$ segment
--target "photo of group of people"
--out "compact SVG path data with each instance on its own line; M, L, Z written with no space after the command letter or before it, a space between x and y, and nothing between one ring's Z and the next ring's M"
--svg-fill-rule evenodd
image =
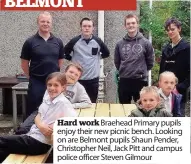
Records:
M25 11L4 11L0 12L1 32L7 28L8 32L2 33L0 44L2 44L0 56L3 62L1 77L7 76L19 69L28 82L26 110L26 117L18 127L7 134L0 134L0 164L4 161L8 160L10 154L16 154L35 155L45 154L51 150L53 142L52 139L54 122L58 119L64 117L78 117L77 109L88 109L99 103L100 81L103 77L100 76L100 71L106 72L109 70L112 75L104 77L105 82L108 81L109 86L103 85L104 95L103 103L134 104L136 109L131 110L127 118L128 119L135 117L189 117L190 85L190 44L188 39L190 36L190 31L186 31L185 26L190 27L190 23L187 19L183 20L181 14L185 14L189 13L190 2L172 2L171 8L167 5L171 4L163 2L163 10L166 10L167 16L162 15L163 25L158 29L154 26L155 22L145 27L145 20L147 12L143 12L148 6L148 2L139 2L137 11L105 11L105 33L106 39L99 35L99 30L104 30L99 28L97 11L57 11L53 12L43 11L37 11L33 12ZM164 32L164 37L169 41L162 44L160 52L160 60L158 63L158 50L156 50L161 36L156 37L151 37L153 33L159 33L160 30ZM6 52L10 40L12 52L20 53L13 56ZM149 75L150 70L154 82L150 86ZM185 13L178 11L179 6L183 7ZM161 3L158 4L153 2L153 6L160 8ZM121 27L117 28L116 22L121 22ZM47 162L52 162L52 155L50 155ZM152 32L150 25L157 30ZM2 109L1 122L5 109ZM23 32L25 37L19 37ZM37 21L31 23L31 19ZM1 97L3 102L4 93ZM113 16L118 18L112 20ZM172 14L176 10L177 14ZM145 31L148 27L149 31ZM113 100L117 97L117 101Z

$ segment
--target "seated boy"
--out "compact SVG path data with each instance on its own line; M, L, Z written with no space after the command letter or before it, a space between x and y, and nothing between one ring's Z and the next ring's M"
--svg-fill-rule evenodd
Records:
M185 113L181 110L181 105L182 95L178 93L173 91L174 90L177 83L178 83L178 79L177 78L173 72L166 71L162 73L161 73L159 77L159 93L160 95L164 100L165 107L168 112L172 113L173 117L183 117L183 114L181 113Z
M67 85L66 90L64 93L64 94L69 100L72 104L74 108L86 108L91 107L92 104L90 99L85 89L78 81L83 72L82 68L79 64L75 63L71 63L66 67L65 72L66 77L67 81ZM46 90L44 97L47 95L47 91Z
M137 109L133 110L129 116L130 117L172 117L171 113L165 110L164 105L161 100L160 95L159 95L157 87L151 86L146 86L148 87L143 87L140 92L140 98L137 102Z
M66 90L64 93L64 94L69 100L74 108L86 108L91 107L92 104L90 99L84 88L78 81L83 71L81 66L79 64L75 63L71 63L66 67L65 72L65 73L67 81ZM37 113L37 111L33 112L15 132L15 134L23 134L27 133L30 129L34 122L34 118L36 117ZM48 95L47 91L46 91L44 96L43 99Z
M56 120L61 117L75 117L78 115L77 114L69 100L62 94L66 87L66 78L64 74L59 72L55 72L55 73L50 74L47 78L46 82L48 95L45 97L41 105L39 106L38 113L35 119L35 124L33 124L30 130L27 134L22 135L2 136L0 138L0 163L10 154L19 154L34 155L38 155L46 153L50 148L52 144L51 140L51 136L53 131L53 125Z

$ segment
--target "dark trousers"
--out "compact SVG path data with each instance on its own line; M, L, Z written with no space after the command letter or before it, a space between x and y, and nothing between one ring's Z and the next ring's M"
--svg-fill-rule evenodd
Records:
M4 161L4 160L8 155L12 153L13 154L19 154L34 155L38 155L46 153L50 148L51 146L40 142L37 140L29 136L25 135L14 135L12 136L6 136L0 137L0 163Z
M96 79L86 80L79 80L80 84L82 84L84 87L88 95L89 96L92 103L96 103L96 102L98 95L99 82L99 78L94 78Z
M187 96L188 92L187 90L182 90L178 92L181 94L182 94L182 99L180 105L182 115L185 116L186 104L188 100L188 94Z
M186 109L187 111L186 107L187 109L186 105L189 100L190 100L190 88L188 85L187 88L177 88L179 93L182 95L182 99L180 105L181 111L183 116L185 116L186 112L187 114Z
M38 110L37 110L35 111L31 114L31 115L27 117L25 121L16 129L15 134L19 135L28 133L30 130L30 129L34 123L34 120L38 113Z
M148 85L147 81L145 81L137 79L132 79L120 78L118 85L118 89L119 101L121 104L130 104L133 97L134 102L135 102L140 98L139 93L140 91L143 87Z
M42 101L46 88L45 78L44 80L37 80L36 78L32 77L31 76L29 80L28 93L28 98L27 105L26 116L29 116L32 112L36 111L42 102Z

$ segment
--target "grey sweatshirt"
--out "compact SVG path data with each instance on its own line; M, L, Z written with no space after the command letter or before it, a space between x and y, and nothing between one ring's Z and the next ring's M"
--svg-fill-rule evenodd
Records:
M90 99L87 93L86 92L84 87L78 82L73 85L67 85L66 90L64 94L66 98L70 101L74 109L75 108L86 108L91 107L92 104ZM44 95L45 98L47 94L48 94L47 89Z
M86 108L91 107L91 101L87 93L86 92L85 88L78 82L73 85L67 85L67 86L66 90L65 95L69 100L72 104L74 108Z
M139 79L145 79L148 75L148 71L149 69L150 71L154 64L154 55L153 48L151 44L142 34L138 32L136 36L133 38L131 38L127 35L120 41L116 44L114 58L114 62L116 67L119 72L119 74L120 78Z
M65 46L64 48L65 54L65 59L70 60L73 62L76 62L80 64L83 68L83 72L81 78L80 76L80 80L90 80L99 77L100 69L100 59L106 58L110 56L109 55L110 53L108 48L103 41L99 38L93 35L92 36L89 40L84 39L83 36L79 35L80 36L75 37L68 42Z

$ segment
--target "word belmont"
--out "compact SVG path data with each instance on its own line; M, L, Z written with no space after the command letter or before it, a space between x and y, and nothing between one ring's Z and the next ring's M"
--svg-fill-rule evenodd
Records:
M56 8L61 7L83 7L82 0L56 0L58 1L52 0L6 0L5 7L48 7L46 8L52 7Z

